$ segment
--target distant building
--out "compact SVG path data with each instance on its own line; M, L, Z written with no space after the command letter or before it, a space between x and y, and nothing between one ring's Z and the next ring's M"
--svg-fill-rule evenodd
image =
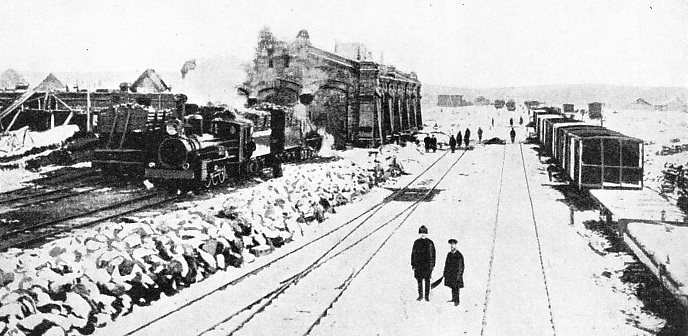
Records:
M463 95L438 95L438 101L437 106L442 107L458 107L465 106L465 102L463 99Z
M588 114L590 119L601 119L602 117L602 103L598 102L588 103L589 108L588 110Z
M482 106L486 106L491 104L490 100L488 99L483 96L478 96L478 97L474 99L474 105Z

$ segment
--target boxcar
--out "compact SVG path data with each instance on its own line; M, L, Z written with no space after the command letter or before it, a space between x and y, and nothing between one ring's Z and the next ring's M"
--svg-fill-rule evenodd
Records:
M557 139L555 126L562 124L578 124L582 122L566 118L553 118L543 120L544 124L544 140L543 144L547 153L552 157L556 158L555 140Z
M544 114L538 116L538 120L536 126L536 134L540 143L544 146L546 143L546 126L545 122L548 120L561 120L563 121L568 120L562 116L564 115L558 114Z
M626 136L618 132L605 129L585 128L583 129L565 131L570 148L570 154L565 165L572 167L567 171L572 181L580 188L588 188L603 189L607 188L642 189L643 185L643 172L644 164L643 160L644 150L643 140Z
M569 166L570 148L570 140L568 137L568 133L574 131L588 129L588 130L595 129L605 129L604 127L597 125L591 125L584 123L575 123L568 125L566 123L557 125L556 129L555 154L555 158L560 164L562 169L568 172L572 168Z

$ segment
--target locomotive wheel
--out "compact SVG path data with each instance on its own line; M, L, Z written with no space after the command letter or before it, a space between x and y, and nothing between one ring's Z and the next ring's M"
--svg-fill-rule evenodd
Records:
M213 183L212 182L212 177L207 178L204 182L204 185L206 188L210 188Z
M223 169L220 173L218 177L219 182L220 184L224 184L226 180L227 176L226 175L226 170L224 167Z

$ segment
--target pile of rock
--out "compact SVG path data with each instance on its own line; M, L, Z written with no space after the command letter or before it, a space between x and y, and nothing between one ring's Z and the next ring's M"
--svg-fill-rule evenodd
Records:
M312 224L322 221L339 206L349 203L381 182L380 177L391 175L389 165L362 166L347 159L329 163L285 167L285 177L266 182L249 189L240 190L213 204L222 204L220 208L198 206L153 217L138 218L129 217L94 228L73 233L70 238L58 240L33 250L12 250L0 255L0 335L62 335L75 332L88 334L117 317L131 312L134 305L147 305L165 295L170 295L227 267L237 267L290 241L302 237Z

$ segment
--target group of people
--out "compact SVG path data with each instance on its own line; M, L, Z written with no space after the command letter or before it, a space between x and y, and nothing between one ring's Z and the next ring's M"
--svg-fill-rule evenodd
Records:
M433 134L432 136L427 135L424 139L424 144L426 153L430 151L431 150L436 153L438 143L436 138Z
M418 296L417 301L425 300L429 302L429 297L430 289L436 287L443 279L445 286L451 288L452 294L452 298L447 302L452 302L457 307L460 302L460 289L464 287L463 276L465 266L463 256L457 247L458 243L457 239L449 239L450 250L447 255L444 268L443 275L440 279L431 284L430 282L436 259L436 251L433 241L427 237L428 231L426 226L422 225L419 230L420 237L414 242L411 257L411 265L414 272L414 276L417 281Z
M456 148L461 146L461 140L464 143L466 148L468 148L470 143L471 133L470 129L468 127L462 137L461 131L458 132L456 136L451 135L449 141L449 146L453 154ZM482 140L483 131L481 127L479 127L477 132L478 136L478 141L481 142Z
M471 131L468 127L463 134L460 130L456 136L450 134L449 146L453 154L457 148L461 147L462 141L466 148L468 148L471 140ZM424 142L426 153L431 151L436 152L438 145L437 138L433 135L426 135ZM516 131L514 128L514 121L511 117L509 121L511 128L509 135L512 143L515 143ZM478 143L482 143L483 131L482 127L478 127L477 133L478 139ZM523 118L519 117L519 124L523 125ZM494 118L492 118L492 125L490 128L494 127Z

